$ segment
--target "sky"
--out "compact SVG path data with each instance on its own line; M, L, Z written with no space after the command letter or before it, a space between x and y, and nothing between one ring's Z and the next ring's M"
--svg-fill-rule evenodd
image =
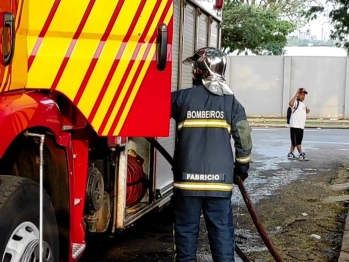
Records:
M310 21L308 24L298 30L302 31L306 31L308 29L312 30L311 31L311 35L315 35L320 39L322 34L329 34L331 29L333 29L333 27L330 23L328 18L327 17L320 16L318 19ZM317 1L313 1L315 6L315 3L320 4L324 6L327 14L332 9L332 5L327 3L326 4L327 0L315 0Z

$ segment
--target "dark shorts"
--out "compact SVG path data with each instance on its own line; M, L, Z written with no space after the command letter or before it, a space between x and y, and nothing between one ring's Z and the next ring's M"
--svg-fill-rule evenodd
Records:
M291 127L290 130L291 144L294 146L301 145L303 139L304 129L299 128L295 128Z

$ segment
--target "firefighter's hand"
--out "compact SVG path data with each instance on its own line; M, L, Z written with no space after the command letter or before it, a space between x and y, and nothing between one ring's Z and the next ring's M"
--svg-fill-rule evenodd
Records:
M249 163L243 164L237 163L235 164L234 173L234 181L233 179L234 184L237 184L236 178L237 176L240 177L240 178L243 182L248 176Z

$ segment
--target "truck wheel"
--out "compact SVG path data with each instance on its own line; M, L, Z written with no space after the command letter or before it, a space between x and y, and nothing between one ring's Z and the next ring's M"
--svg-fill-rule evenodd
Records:
M0 262L39 261L39 185L35 182L25 178L9 176L0 176ZM59 258L59 246L58 233L55 215L51 202L46 192L43 193L43 224L44 228L43 237L43 261L48 262L58 262Z

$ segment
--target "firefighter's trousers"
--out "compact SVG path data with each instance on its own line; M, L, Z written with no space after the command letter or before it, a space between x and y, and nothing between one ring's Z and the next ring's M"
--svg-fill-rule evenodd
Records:
M234 248L235 244L231 199L227 198L197 197L174 195L174 237L175 243L174 254L176 262L196 262L197 241L199 230L201 211L202 209L208 233L213 262L234 262Z

